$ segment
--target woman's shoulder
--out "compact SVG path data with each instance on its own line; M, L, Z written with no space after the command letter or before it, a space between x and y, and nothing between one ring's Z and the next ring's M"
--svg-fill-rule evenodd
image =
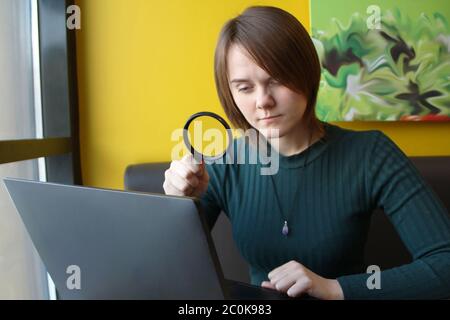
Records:
M362 130L353 129L344 127L334 124L326 123L325 126L326 133L324 138L332 143L344 145L348 148L368 148L372 147L380 140L390 140L390 138L380 130L376 129Z
M333 124L327 124L328 126L327 132L328 136L328 151L334 154L335 157L341 156L347 159L365 159L365 161L371 161L370 158L375 155L379 156L393 154L401 155L404 153L401 150L391 138L382 131L377 129L361 130L343 127Z
M385 135L382 131L377 129L361 130L349 128L340 125L329 123L324 123L326 133L331 135L338 136L341 138L350 139L356 139L364 141L369 141L375 139L380 135Z

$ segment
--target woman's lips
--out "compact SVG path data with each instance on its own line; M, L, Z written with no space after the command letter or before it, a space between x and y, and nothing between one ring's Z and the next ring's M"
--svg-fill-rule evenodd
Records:
M273 116L265 118L260 119L260 121L263 121L261 122L268 124L266 123L271 123L276 121L282 116L280 115L275 115L277 116Z

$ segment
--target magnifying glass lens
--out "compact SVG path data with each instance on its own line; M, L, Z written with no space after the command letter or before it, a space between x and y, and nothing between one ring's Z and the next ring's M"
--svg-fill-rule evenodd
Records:
M233 138L230 126L228 124L223 118L216 114L211 112L200 112L190 116L184 127L183 134L183 138L185 145L197 161L213 162L223 157L231 151L232 142Z
M214 118L209 116L200 116L193 120L188 127L188 135L191 146L205 157L211 158L215 158L224 154L230 142L226 128L221 123L221 122Z

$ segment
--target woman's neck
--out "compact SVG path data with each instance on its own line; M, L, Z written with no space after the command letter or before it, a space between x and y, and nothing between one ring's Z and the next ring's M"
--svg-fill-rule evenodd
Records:
M297 126L294 130L283 136L278 138L268 139L274 149L279 153L284 156L289 156L294 155L300 153L305 150L311 145L320 139L323 135L316 131L315 132L311 132L307 125L302 124Z

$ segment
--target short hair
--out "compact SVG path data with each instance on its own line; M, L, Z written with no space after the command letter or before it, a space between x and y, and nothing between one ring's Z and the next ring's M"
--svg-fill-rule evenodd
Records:
M230 47L234 44L238 45L246 50L254 61L272 77L283 85L294 91L305 95L307 102L304 118L312 130L323 132L323 125L316 117L315 108L320 81L321 72L320 61L310 36L301 23L291 14L279 8L268 6L253 6L248 8L240 15L228 21L221 30L215 51L214 67L216 87L220 101L225 112L234 127L246 130L251 127L234 102L229 85L229 78L227 66L227 54Z

